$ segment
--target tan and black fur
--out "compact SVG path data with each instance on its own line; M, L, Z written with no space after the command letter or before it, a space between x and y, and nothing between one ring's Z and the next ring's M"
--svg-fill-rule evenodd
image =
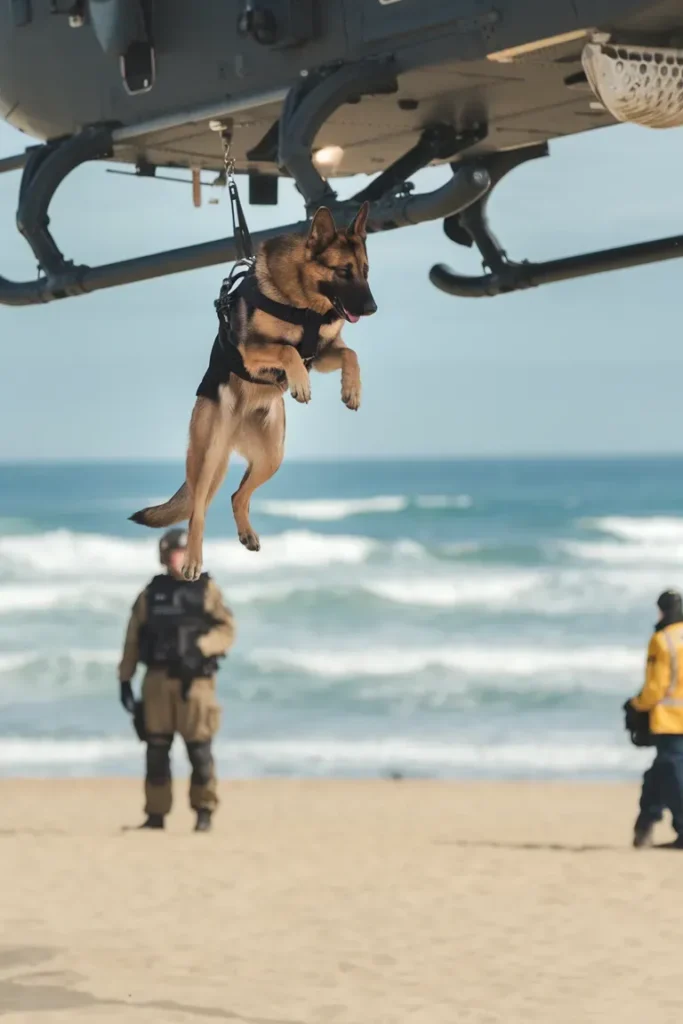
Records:
M249 520L250 501L254 491L274 475L282 463L286 420L282 393L288 389L295 400L307 404L311 397L309 374L297 349L304 330L256 308L249 319L242 299L238 305L238 347L249 375L273 384L250 383L233 374L226 385L220 387L218 401L197 397L191 418L185 482L171 499L163 504L141 510L130 518L149 527L165 527L189 518L189 534L183 573L188 580L198 579L202 566L202 549L206 510L224 479L232 450L246 458L249 467L231 500L239 538L248 550L259 551L260 541ZM261 293L277 302L323 314L336 307L349 320L375 312L376 307L368 285L368 265L365 241L368 207L365 203L348 229L339 231L329 210L320 207L313 218L308 236L279 236L261 245L254 268ZM347 408L358 410L361 399L361 379L357 354L346 346L341 336L342 318L320 328L320 343L311 367L322 373L341 370L341 397ZM287 380L278 383L283 371Z

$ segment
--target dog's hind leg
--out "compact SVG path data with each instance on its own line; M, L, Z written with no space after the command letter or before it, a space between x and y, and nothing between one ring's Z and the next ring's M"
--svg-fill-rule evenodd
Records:
M183 569L184 577L189 580L198 580L202 568L204 527L207 508L219 487L227 469L234 425L232 416L234 397L228 389L224 388L219 403L202 398L197 400L192 416L186 466L186 476L190 500L188 540Z
M260 541L249 520L250 501L254 491L273 476L281 465L284 453L285 419L284 402L279 398L267 411L254 411L243 424L233 446L248 460L248 467L238 489L232 496L232 506L240 542L249 550L256 551L260 550Z
M129 517L133 522L154 528L164 527L181 522L191 516L192 501L190 489L186 480L171 498L165 503L143 509ZM215 474L210 486L207 501L208 506L218 490L226 474L229 462L230 448L227 444L220 455ZM202 460L205 446L201 444L201 438L192 438L195 424L191 422L190 432L191 438L188 460L193 459L192 478L196 478L197 472L194 463L198 458ZM193 422L195 417L193 412Z

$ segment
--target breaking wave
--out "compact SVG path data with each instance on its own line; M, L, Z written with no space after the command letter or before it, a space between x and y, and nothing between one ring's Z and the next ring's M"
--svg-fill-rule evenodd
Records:
M418 496L415 500L415 507L428 510L440 510L449 509L462 510L472 508L474 503L473 498L469 495L464 494L455 496L443 495L428 495Z
M507 647L496 649L471 646L454 647L406 648L393 647L356 650L308 650L279 648L254 650L247 654L247 661L263 670L277 672L285 670L301 672L330 679L411 675L431 669L436 669L495 678L505 676L521 678L554 674L566 675L581 672L619 676L626 672L638 672L643 667L643 652L638 648L614 646L539 650L535 648Z
M401 605L437 608L453 608L461 606L482 606L500 609L513 605L524 595L528 596L544 583L542 574L538 572L523 573L493 573L486 576L473 575L468 578L442 578L434 577L376 580L361 583L363 590L381 599Z
M206 562L225 591L226 601L235 607L290 605L293 611L304 601L316 600L321 613L328 605L358 614L363 607L406 613L413 609L434 614L460 609L502 616L533 615L555 619L574 614L600 613L606 607L619 606L623 611L642 606L644 596L653 594L669 584L656 569L612 567L589 571L467 567L467 571L453 572L417 545L397 543L389 547L361 538L316 538L310 546L299 537L297 544L284 545L267 560L246 552L242 565L233 560L234 551L229 549L223 559L208 545ZM151 555L148 561L132 556L126 565L121 558L111 575L96 565L65 567L61 580L39 570L40 558L34 556L29 570L24 560L23 582L0 583L0 621L19 616L88 613L121 619L128 612L136 592L158 568ZM18 575L18 559L11 564Z
M253 507L262 514L306 521L331 522L362 515L401 513L413 508L425 510L459 510L471 508L474 500L468 495L419 495L413 498L405 495L382 495L366 498L344 499L272 500L256 501Z
M349 517L366 514L403 512L409 505L408 499L401 496L378 496L364 499L325 499L303 500L269 500L254 503L254 508L264 514L301 520L324 521L337 521Z
M583 520L579 525L584 528L611 537L612 541L567 541L563 546L565 551L572 556L581 560L611 564L669 566L676 568L683 564L683 518L658 516L642 518L611 516L590 520Z
M67 531L55 531L31 536L17 535L0 537L0 572L11 578L44 577L136 577L150 575L158 570L158 539L131 540L94 534L80 534ZM256 556L242 547L238 540L208 540L205 545L206 563L217 571L224 570L234 573L257 573L280 568L319 568L339 563L355 565L363 563L378 546L376 542L368 538L341 535L329 536L302 531L291 531L268 537L262 551Z
M658 516L640 518L630 517L611 516L590 520L584 520L583 525L601 532L610 534L624 540L637 543L665 542L683 544L683 518Z
M69 611L85 610L90 611L119 611L122 605L130 605L132 601L131 588L129 584L100 581L89 585L77 584L42 583L8 584L0 587L0 615L15 614L24 612Z
M263 775L337 777L363 777L399 774L448 778L456 775L495 776L554 777L568 774L592 777L609 776L613 773L637 775L648 761L647 753L602 739L585 742L550 736L542 743L516 743L508 741L494 744L435 741L399 735L364 739L327 738L243 739L216 742L215 754L222 777L258 777ZM113 737L70 740L12 737L0 741L0 764L4 774L39 774L49 769L55 774L82 775L117 770L124 774L140 773L141 745L131 738ZM178 771L187 771L184 755L178 744L171 752Z

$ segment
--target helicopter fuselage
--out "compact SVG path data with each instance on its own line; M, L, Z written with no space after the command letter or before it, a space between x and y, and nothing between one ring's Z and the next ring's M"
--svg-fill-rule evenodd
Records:
M43 272L37 281L14 282L0 277L0 304L34 304L231 260L245 255L236 237L98 267L77 266L63 256L49 230L48 204L63 178L86 160L131 164L136 176L155 177L159 168L190 169L194 203L201 201L202 184L225 185L234 171L248 174L250 202L275 206L280 176L291 177L304 201L306 218L287 229L300 232L320 204L344 218L367 200L369 234L441 218L452 242L479 248L486 274L470 279L437 264L430 279L441 290L457 296L489 296L683 254L683 236L538 264L511 262L487 225L485 205L494 187L514 168L548 153L548 142L630 120L655 127L683 126L683 0L201 0L11 0L0 5L0 116L42 144L0 161L0 173L23 168L16 221ZM448 163L453 178L431 193L415 194L411 178L419 169ZM335 179L372 174L370 184L348 200L338 198ZM214 182L201 182L201 171L218 171ZM260 231L256 243L279 231Z
M277 175L279 169L271 154L257 148L277 117L286 90L316 69L371 59L392 59L397 71L397 92L362 96L357 104L333 111L314 141L317 147L336 145L344 152L338 166L329 167L327 176L378 172L408 148L426 125L445 121L462 130L485 122L489 131L473 152L505 150L613 124L613 118L572 85L572 75L580 73L581 33L594 27L651 37L683 30L683 2L674 0L419 0L258 0L253 11L272 15L271 34L244 23L245 0L165 0L164 4L132 0L94 0L78 5L69 0L19 0L0 5L0 113L9 123L40 141L64 137L97 123L141 128L139 133L114 147L114 160L221 169L221 147L199 115L230 100L244 102L232 150L239 166ZM135 8L149 11L149 35L154 55L154 84L131 94L122 75L121 58L128 36L135 36ZM515 63L495 56L519 49ZM80 20L68 12L80 6L84 13ZM163 131L143 130L157 122Z

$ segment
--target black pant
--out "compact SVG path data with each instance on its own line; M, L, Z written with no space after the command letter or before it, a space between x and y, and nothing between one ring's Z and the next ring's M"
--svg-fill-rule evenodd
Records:
M635 827L639 830L645 830L661 820L666 809L671 810L673 826L679 837L683 838L683 735L663 735L656 738L657 753L653 765L644 773L640 804L640 811Z

